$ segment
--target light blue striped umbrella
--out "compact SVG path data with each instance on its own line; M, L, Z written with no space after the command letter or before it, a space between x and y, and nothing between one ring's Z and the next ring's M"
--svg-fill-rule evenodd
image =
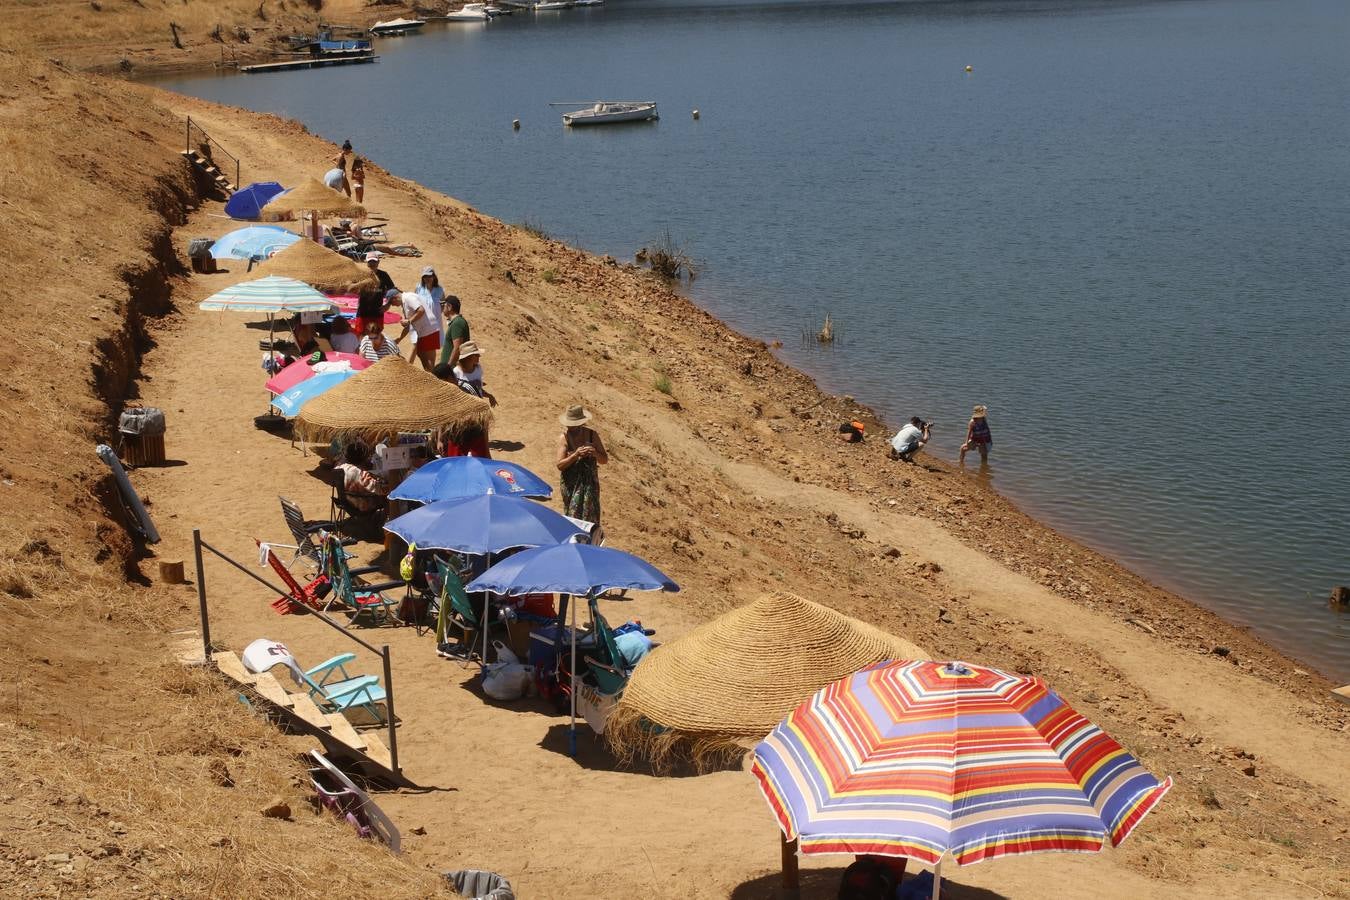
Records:
M201 302L200 309L264 313L270 316L280 314L306 312L328 312L335 308L335 302L307 284L298 280L282 276L267 276L262 278L237 284L221 291Z

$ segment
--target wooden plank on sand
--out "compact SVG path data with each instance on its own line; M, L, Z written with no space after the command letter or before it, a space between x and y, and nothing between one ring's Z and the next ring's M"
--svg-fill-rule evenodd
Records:
M292 704L290 696L283 686L269 672L258 675L254 686L255 690L265 698L275 704L284 708L290 708Z
M212 658L220 672L235 681L250 686L256 682L257 676L247 672L238 656L233 651L221 651L213 654Z
M290 696L292 703L292 709L298 717L314 728L325 730L330 727L325 716L308 695L296 693Z
M364 750L366 744L361 735L355 730L347 719L341 713L335 713L324 716L330 726L332 735L345 744L357 750Z
M366 744L365 753L367 757L387 770L392 771L392 759L389 751L379 736L371 732L366 732L361 735Z

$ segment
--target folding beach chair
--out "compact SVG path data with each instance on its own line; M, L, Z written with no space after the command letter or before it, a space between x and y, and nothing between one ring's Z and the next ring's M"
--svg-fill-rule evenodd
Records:
M384 708L375 704L382 704L386 698L386 691L379 683L379 677L374 675L352 676L347 673L345 665L355 660L355 653L345 653L334 657L317 666L303 671L302 678L312 700L325 712L340 712L345 714L352 710L364 710L377 724L384 724L386 720Z
M599 612L595 611L593 615L596 650L595 655L585 655L584 660L600 692L609 695L620 693L624 688L634 669L628 665L618 646L615 632ZM655 633L648 629L641 629L646 634ZM634 624L634 631L641 626Z
M328 612L335 608L350 615L349 625L364 620L376 626L390 621L399 622L396 611L400 601L386 597L380 592L395 587L404 587L404 582L399 580L370 585L355 583L353 577L356 573L348 567L346 554L337 536L331 532L325 531L319 533L322 562L322 570L332 586L332 591L323 611ZM371 567L357 571L366 572L379 567Z
M481 615L470 601L458 574L451 565L439 558L435 560L437 577L442 581L438 595L437 642L438 652L472 662L476 654L481 657L482 632ZM452 650L448 648L447 633L451 627L459 631L459 644ZM489 621L489 639L492 625Z
M286 586L288 593L271 602L271 606L281 615L300 613L308 609L321 610L325 604L323 598L328 592L328 580L326 575L321 574L307 584L301 585L281 560L271 549L272 545L259 542L255 540L267 562Z
M350 522L367 527L382 523L386 514L387 502L385 498L377 495L368 495L368 499L378 501L368 510L353 501L345 486L345 475L339 470L335 470L331 484L330 513L336 523L334 527L340 528Z
M377 676L351 676L344 666L356 659L353 653L341 654L307 670L302 670L294 656L284 644L263 638L252 642L240 656L246 670L256 673L266 672L279 665L286 666L295 682L304 687L315 704L322 712L347 714L351 711L360 710L373 722L382 724L387 720L383 708L376 705L385 702L386 693Z
M278 496L286 524L296 543L292 545L282 544L272 544L272 546L285 547L297 551L287 565L292 565L299 559L305 559L310 566L318 568L321 564L319 548L315 542L315 536L321 531L336 532L339 524L331 520L307 520L296 503L284 497ZM355 543L355 538L344 538L340 541L345 547Z

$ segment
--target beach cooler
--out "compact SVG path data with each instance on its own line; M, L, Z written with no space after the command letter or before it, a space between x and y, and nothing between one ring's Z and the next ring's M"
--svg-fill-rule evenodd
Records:
M119 418L119 430L121 441L122 457L128 466L142 466L162 464L166 458L164 440L166 428L163 410L152 407L130 407L123 411Z

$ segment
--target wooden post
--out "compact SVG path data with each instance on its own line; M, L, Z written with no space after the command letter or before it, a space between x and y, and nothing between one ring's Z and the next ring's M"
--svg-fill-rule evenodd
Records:
M212 659L207 600L200 533L200 529L193 529L193 537L196 571L196 584L199 602L199 612L203 645L203 658L205 663L209 665Z
M796 838L790 841L780 831L782 880L779 892L779 900L798 900L800 893L798 858L797 854L798 844Z
M381 650L386 698L386 710L388 721L389 747L393 772L397 775L401 775L401 769L398 758L394 700L394 692L392 680L390 652L388 645L383 645Z
M161 559L158 563L160 581L166 584L185 584L184 562L180 560L167 560Z

